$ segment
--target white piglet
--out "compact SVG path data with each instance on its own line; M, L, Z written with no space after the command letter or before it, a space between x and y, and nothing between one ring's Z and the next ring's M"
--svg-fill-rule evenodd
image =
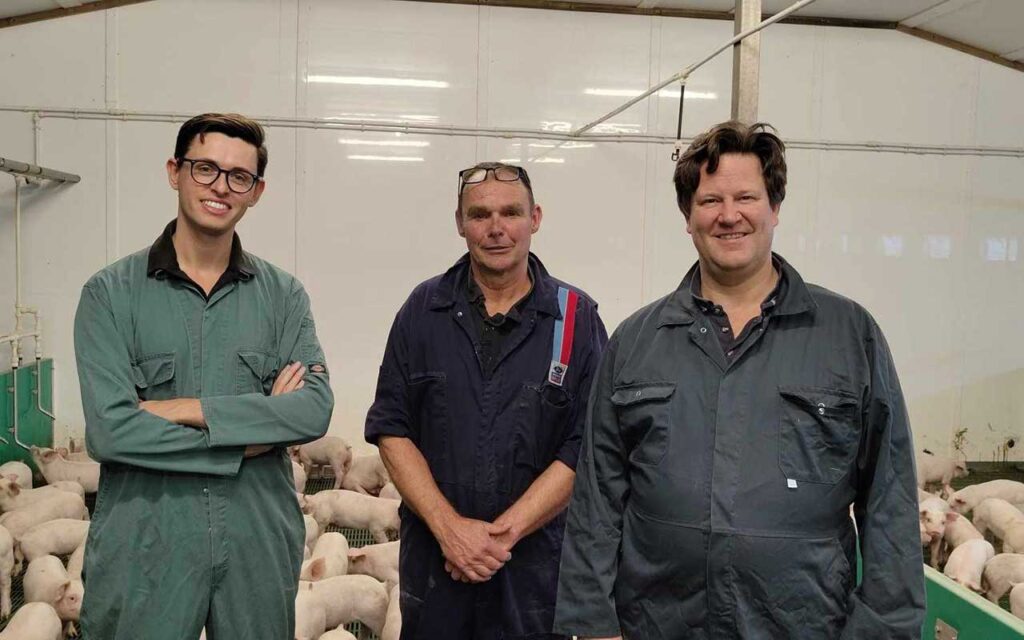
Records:
M336 576L348 574L348 555L350 551L348 542L343 534L335 532L327 532L319 537L308 561L303 563L300 575L300 580L309 581L317 581Z
M1007 501L1019 508L1024 507L1024 483L1010 480L1000 479L968 486L955 492L949 496L949 503L952 508L959 513L964 514L972 510L986 498L999 498Z
M996 603L1016 584L1024 581L1024 554L1003 553L995 556L986 564L983 574L983 585L986 590L985 596L991 601Z
M379 497L389 499L403 500L400 493L392 482L387 482L380 491Z
M11 590L13 578L15 574L14 539L6 529L0 526L0 619L5 619L9 617L12 609L11 598Z
M317 582L300 582L300 591L307 588L318 599L325 614L327 628L335 628L355 621L359 621L380 637L385 622L388 605L388 594L383 584L372 577L359 575L346 575L333 577Z
M22 488L31 489L33 485L32 470L28 465L20 461L11 461L0 465L0 477L16 480Z
M313 517L321 529L332 523L340 527L369 530L377 542L388 542L388 532L397 532L400 526L398 511L400 501L382 499L345 490L326 490L310 495L304 496L301 502L303 513Z
M350 470L345 476L341 488L371 495L377 495L385 485L389 483L390 479L386 469L379 455L358 456L353 459Z
M294 486L297 493L304 493L307 482L307 474L303 466L294 460L291 460Z
M349 564L348 573L353 574L361 574L371 576L383 582L397 583L399 579L398 568L399 563L400 541L396 541L381 544L369 545L348 551Z
M20 482L7 478L0 477L0 510L5 512L23 508L35 502L39 502L49 496L61 491L78 495L84 498L84 488L76 482L70 481L60 481L34 489L30 488L23 488Z
M309 590L300 588L295 598L295 625L294 640L315 640L321 637L326 629L326 614L320 599Z
M34 461L49 484L59 481L66 480L78 482L84 489L86 493L97 493L100 471L100 464L95 462L69 461L62 458L56 450L32 446L30 450Z
M315 465L327 465L331 467L334 473L334 489L340 489L344 478L352 465L352 454L350 445L340 437L332 436L325 436L317 440L300 446L298 453L299 461L306 470L308 474Z
M89 530L90 522L72 519L58 519L39 524L25 532L19 540L20 548L25 560L30 562L39 556L48 555L62 556L71 554L80 546L84 544Z
M965 462L937 455L927 450L922 450L915 455L916 460L919 488L924 489L929 486L936 485L941 486L943 490L949 493L953 492L950 483L953 479L968 476L968 470Z
M84 592L81 580L71 579L62 562L56 556L48 555L39 557L30 563L24 577L23 585L26 602L43 602L52 605L62 621L78 621Z
M1013 586L1010 593L1010 610L1013 615L1024 620L1024 583L1020 583Z
M1024 551L1024 513L1005 500L997 498L989 498L984 500L973 509L973 522L978 532L984 536L989 531L1002 542L1002 553L1012 553L1017 550Z
M389 595L389 603L384 626L381 636L381 640L399 640L401 633L400 589L398 584L391 587Z
M63 635L61 620L52 606L45 603L33 602L20 607L0 635L0 640L60 640Z
M20 509L3 514L0 518L0 524L6 527L15 539L20 539L28 530L37 525L53 520L64 518L82 520L89 520L89 515L83 499L75 494L59 491L43 500Z
M944 570L945 575L966 588L976 593L983 593L982 582L982 576L986 563L995 556L994 548L990 543L982 539L974 539L966 542L955 548L950 555Z
M937 568L945 529L946 514L949 510L949 506L942 498L933 497L919 502L919 514L922 536L922 544L926 544L924 537L927 533L930 538L929 542L931 565Z
M342 626L327 632L320 636L320 640L357 640L356 637L349 632Z

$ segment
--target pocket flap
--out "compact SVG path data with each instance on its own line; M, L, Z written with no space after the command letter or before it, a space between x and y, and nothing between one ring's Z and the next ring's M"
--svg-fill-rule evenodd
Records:
M626 406L642 402L660 400L664 400L672 396L676 387L676 383L664 382L642 383L616 388L613 393L611 399L612 403L617 406Z
M270 356L264 353L255 351L243 351L238 353L239 357L248 367L256 377L262 380L270 373L268 370L268 364L271 360Z
M175 366L174 353L166 353L146 357L135 365L132 366L134 381L137 388L144 389L164 383L174 378Z
M816 387L799 385L778 386L780 395L799 404L810 408L828 410L848 410L858 406L859 402L855 394L844 390L820 388Z

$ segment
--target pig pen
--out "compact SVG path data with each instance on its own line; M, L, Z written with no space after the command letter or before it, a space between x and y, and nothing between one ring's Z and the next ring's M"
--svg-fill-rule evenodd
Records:
M351 548L358 548L376 543L368 530L361 530L342 528L331 525L325 531L341 532L346 538ZM12 614L24 605L23 574L13 577L11 593ZM309 479L306 484L305 493L310 494L333 488L333 476L323 475L324 476ZM91 515L94 510L96 494L86 494L86 505ZM357 622L345 626L351 633L359 637L361 624ZM8 620L0 621L0 631L6 627ZM377 640L376 634L370 634L371 640ZM63 556L61 559L66 565L68 558ZM79 631L78 637L82 637Z

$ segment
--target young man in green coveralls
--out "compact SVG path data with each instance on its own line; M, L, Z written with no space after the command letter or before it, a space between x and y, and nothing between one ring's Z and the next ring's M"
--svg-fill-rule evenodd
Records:
M250 119L232 114L204 114L185 122L178 134L174 157L166 163L170 186L178 192L178 213L154 244L103 269L85 284L75 321L75 345L90 454L102 464L99 490L86 548L81 626L87 640L192 640L205 628L209 639L279 640L293 637L295 593L302 556L304 529L285 446L321 438L327 428L334 403L324 357L316 335L307 294L294 276L242 250L235 226L262 195L267 157L262 127Z

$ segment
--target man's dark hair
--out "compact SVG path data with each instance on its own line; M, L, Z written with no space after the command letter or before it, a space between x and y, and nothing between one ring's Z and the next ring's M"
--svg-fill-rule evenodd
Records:
M179 130L175 144L174 157L177 161L184 158L193 140L198 136L201 143L207 133L220 133L230 137L238 138L256 147L257 151L257 175L262 177L268 161L268 153L265 143L265 132L261 125L255 121L239 114L231 113L224 114L218 113L206 113L193 117L184 123Z
M476 170L483 169L495 169L503 167L509 167L518 170L520 178L519 180L527 190L529 203L531 211L535 205L535 201L530 178L525 168L501 162L485 161L477 164L460 172L460 180L456 211L461 213L461 204L463 193L468 185L462 182L462 178L463 174L468 174ZM492 173L487 179L495 179Z
M774 207L784 201L787 176L784 142L774 133L775 128L765 122L748 125L735 121L729 121L714 126L708 131L697 136L677 162L674 177L678 205L685 217L689 218L692 199L700 183L701 167L707 162L706 173L711 174L717 171L721 155L729 153L754 154L759 158L770 204Z

